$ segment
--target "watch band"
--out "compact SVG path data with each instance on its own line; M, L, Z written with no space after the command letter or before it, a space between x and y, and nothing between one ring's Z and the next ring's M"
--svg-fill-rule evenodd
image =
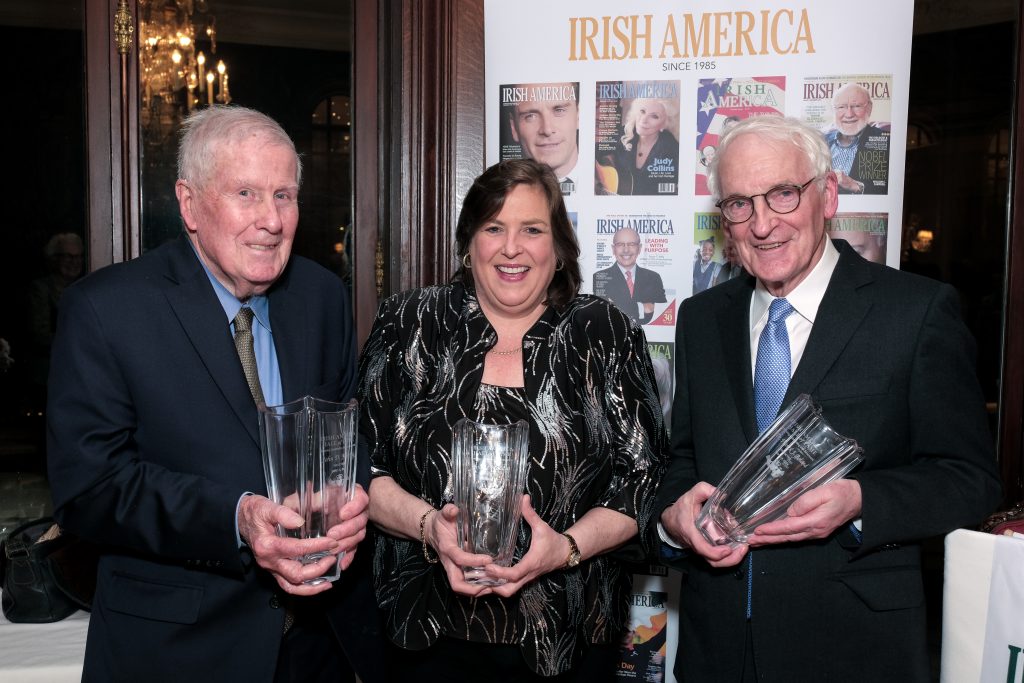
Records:
M569 541L570 547L570 552L566 560L566 566L570 568L578 566L580 563L582 558L577 544L574 538L570 534L562 532L562 535Z

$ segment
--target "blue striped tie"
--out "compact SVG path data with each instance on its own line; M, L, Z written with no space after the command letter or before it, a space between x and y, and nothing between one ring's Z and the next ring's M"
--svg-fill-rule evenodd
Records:
M778 414L791 377L791 358L788 332L784 321L794 309L785 298L775 298L769 308L768 321L760 335L755 367L754 380L755 411L759 432L763 432L772 422Z
M775 298L770 305L767 323L760 334L754 376L755 413L759 432L764 432L776 417L780 408L791 377L791 358L788 331L784 320L795 310L785 298ZM749 621L752 616L753 564L753 551L747 555L747 593L746 617Z

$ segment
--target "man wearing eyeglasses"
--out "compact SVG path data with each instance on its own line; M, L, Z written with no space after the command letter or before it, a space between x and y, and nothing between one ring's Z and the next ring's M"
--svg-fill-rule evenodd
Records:
M833 103L835 118L835 128L825 133L832 157L832 167L836 174L840 194L887 194L889 132L870 122L873 104L869 92L861 85L849 84L837 91Z
M665 303L666 295L661 277L657 272L637 265L637 259L643 246L638 233L630 228L622 228L614 233L612 246L616 261L612 266L596 272L593 277L593 290L595 295L607 298L630 317L642 325L650 322L653 317L655 303Z
M723 136L708 179L723 215L723 226L749 276L736 278L683 301L676 336L676 378L670 464L657 501L662 539L675 547L683 577L676 676L689 682L928 681L929 671L919 541L981 520L999 503L1000 487L973 358L974 342L960 318L956 292L947 285L866 261L843 241L827 239L824 222L838 210L838 184L826 143L818 132L795 119L767 116L747 119ZM865 460L850 476L808 492L792 503L785 518L759 526L745 544L710 544L694 524L699 511L729 468L774 417L800 394L809 394L821 407L824 419L840 434L857 439Z

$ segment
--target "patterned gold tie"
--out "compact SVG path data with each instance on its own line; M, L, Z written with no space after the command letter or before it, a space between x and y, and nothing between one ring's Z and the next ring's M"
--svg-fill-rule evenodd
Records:
M264 397L260 383L254 349L254 344L252 330L253 311L247 307L242 307L234 319L235 330L234 343L253 398L257 405L264 404Z

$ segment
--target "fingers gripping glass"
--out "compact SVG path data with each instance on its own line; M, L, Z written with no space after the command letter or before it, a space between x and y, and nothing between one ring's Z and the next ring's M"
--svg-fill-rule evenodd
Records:
M803 191L818 177L813 177L802 185L787 184L776 186L761 194L750 196L730 196L718 202L715 206L720 209L724 217L732 223L741 223L750 219L753 214L754 198L763 196L769 209L778 214L789 214L799 207Z

